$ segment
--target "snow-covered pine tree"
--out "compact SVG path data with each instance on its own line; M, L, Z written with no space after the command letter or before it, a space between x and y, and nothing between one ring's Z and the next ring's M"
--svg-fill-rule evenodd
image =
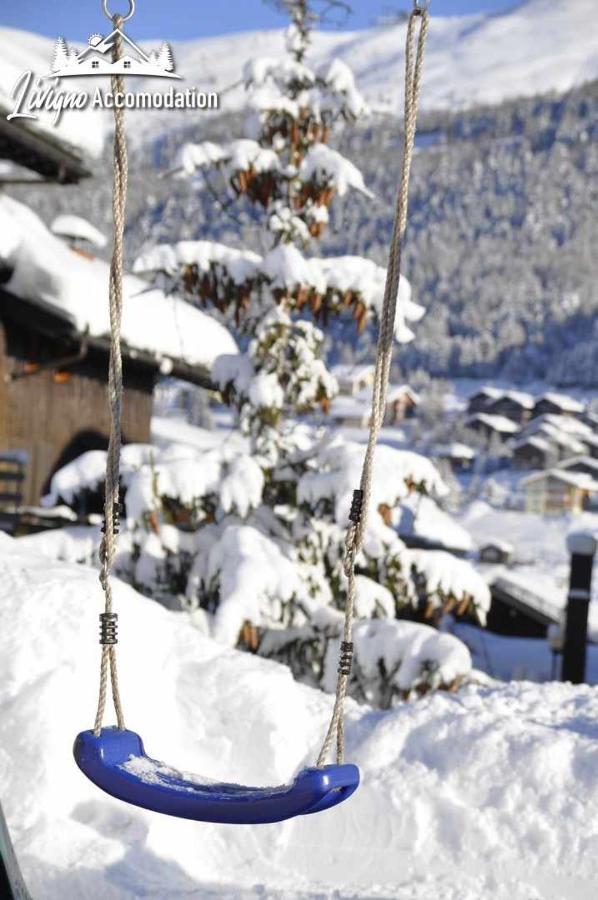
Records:
M56 41L54 47L54 51L52 65L52 71L55 72L59 71L69 64L69 53L67 43L63 37L59 37Z
M385 270L363 257L319 258L309 251L327 226L331 203L351 190L369 194L358 168L328 144L335 126L353 122L368 111L349 68L339 59L316 71L305 63L315 13L306 0L284 0L292 21L286 33L286 57L253 60L244 69L244 84L254 117L253 136L222 143L186 144L179 152L178 172L183 176L208 180L215 169L223 172L234 196L248 199L261 213L266 251L263 255L206 241L164 244L147 250L136 260L135 271L165 278L191 301L210 308L236 329L244 352L217 359L212 376L238 417L239 439L183 462L166 454L130 477L126 498L128 519L145 525L135 531L130 579L156 594L158 582L167 593L179 592L217 637L287 661L298 676L328 685L329 648L340 632L345 587L342 566L345 529L353 487L358 483L363 447L313 424L313 413L327 409L338 388L323 359L324 328L333 317L351 316L359 333L375 317L382 301ZM402 503L414 492L440 497L446 489L432 463L419 455L382 445L377 453L372 502L379 515L371 514L365 547L358 562L361 571L357 616L385 620L374 630L356 628L357 673L368 670L377 688L354 687L357 693L379 697L392 695L392 687L378 682L395 678L402 660L383 658L384 634L396 626L387 619L418 614L432 621L439 610L476 614L483 622L489 599L487 586L467 562L443 552L408 550L396 534ZM411 300L410 285L402 278L395 331L398 343L413 339L408 322L416 322L425 311ZM427 688L440 684L438 659L427 659L417 668Z
M157 63L164 71L171 72L174 70L174 62L171 47L167 42L163 42L158 53Z

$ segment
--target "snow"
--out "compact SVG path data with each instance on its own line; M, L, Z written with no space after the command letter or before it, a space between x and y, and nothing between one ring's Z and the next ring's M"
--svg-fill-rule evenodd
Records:
M593 22L595 0L528 0L502 12L459 16L439 16L432 12L421 101L424 109L460 108L552 91L563 91L598 77L594 29L578 27L580 22ZM404 69L404 24L360 31L331 31L315 33L308 55L310 65L329 78L332 88L347 86L339 65L353 69L358 87L370 105L400 110L400 74ZM245 63L258 56L279 59L285 54L285 31L252 31L182 42L171 42L178 71L189 85L210 85L210 89L227 90L221 101L230 110L246 103L243 85L230 89L240 81ZM47 73L52 58L53 40L23 31L0 28L0 81L6 95L23 69L32 68L39 74ZM64 116L59 135L98 153L106 130L111 127L109 117L77 111ZM128 110L130 140L141 140L188 123L189 113L182 111ZM154 89L166 89L165 85L157 84Z
M424 574L426 578L428 596L440 606L439 601L450 596L458 598L468 594L473 599L480 622L485 625L486 613L490 610L491 598L489 587L481 574L474 570L468 562L441 550L410 550L405 551L406 561L416 572Z
M14 108L13 90L18 80L28 69L38 76L48 75L53 53L54 41L26 31L0 27L0 108L3 116ZM93 158L98 158L103 150L108 122L91 109L87 109L63 111L58 123L53 125L54 111L36 110L37 120L27 120L27 128L46 135L54 142L61 141L78 155L88 155ZM86 87L83 80L77 79L75 89L82 90ZM13 120L13 125L22 127L22 120Z
M513 434L519 431L519 425L504 416L485 413L478 413L471 418L470 422L477 422L485 426L494 431L504 434Z
M3 537L0 558L0 599L5 618L0 640L1 765L0 790L16 851L32 894L40 900L79 900L82 896L126 900L151 895L170 900L183 894L212 898L270 897L309 900L328 896L433 900L532 900L591 900L598 875L595 828L591 812L598 804L595 722L598 718L598 691L584 686L515 684L464 688L457 695L441 693L378 713L350 702L347 728L348 758L360 766L363 782L352 800L330 812L252 829L178 821L124 805L100 792L76 769L70 749L76 732L91 725L95 704L99 652L93 636L101 598L96 573L80 567L52 564ZM315 758L331 709L332 697L294 682L285 667L225 648L205 638L184 618L142 598L132 589L117 582L115 601L121 618L120 673L127 725L142 733L148 752L203 778L253 784L282 783Z
M400 691L409 692L419 687L424 669L432 669L434 673L434 686L450 684L469 675L471 670L471 657L466 647L450 635L441 633L430 627L407 621L390 621L382 619L357 622L354 629L355 663L362 671L365 677L374 678L381 669L391 674L391 684Z
M362 174L353 163L337 151L322 143L318 143L310 147L298 171L303 182L313 181L320 185L334 187L339 196L343 197L351 187L371 199L374 195L367 189L364 183Z
M71 504L75 495L84 489L96 490L103 481L105 477L107 455L105 451L97 450L84 453L57 471L52 477L48 494L42 500L43 505L49 507L55 506L61 501ZM149 463L157 451L149 445L135 444L124 445L121 451L121 475L123 479L123 483L127 484L129 476L136 470Z
M278 157L274 151L260 146L256 141L245 139L238 139L226 144L221 145L210 142L204 142L200 144L184 144L178 153L174 169L180 169L187 175L193 174L196 170L210 167L219 164L227 163L233 173L252 169L255 173L262 173L279 169L280 165Z
M105 338L109 333L108 287L109 269L107 263L97 259L88 259L73 251L49 231L40 219L29 208L7 196L0 198L0 261L13 271L4 288L14 296L36 302L71 320L79 332ZM127 274L124 279L123 342L131 348L148 352L158 360L165 357L191 365L209 367L220 353L236 353L236 343L228 331L211 317L175 296L168 296L159 289L153 289L140 279Z
M304 256L293 244L281 243L262 257L251 251L235 249L212 241L184 241L173 244L161 244L143 252L136 260L133 269L138 275L161 272L171 276L178 276L186 266L197 266L200 273L210 274L216 268L221 280L231 280L236 286L257 284L264 279L274 288L294 291L304 287L322 294L328 292L339 295L354 294L370 309L378 315L382 312L387 269L361 257L349 256L320 258ZM412 341L414 334L406 323L420 321L426 310L411 299L411 285L402 274L400 278L395 324L395 337L400 344Z
M585 407L573 398L567 395L551 392L547 392L540 396L537 402L544 400L557 406L565 412L572 413L580 413L584 411Z
M429 497L416 494L406 498L399 509L400 517L398 524L399 533L403 539L415 536L457 552L469 552L474 548L473 540L469 532L455 521L453 517L446 513Z
M308 502L313 509L323 499L333 503L335 522L343 527L347 521L354 488L359 484L363 458L363 447L357 443L335 440L320 453L318 471L307 473L301 477L298 487L298 502ZM409 494L408 481L417 484L421 483L429 493L440 496L446 493L446 488L433 464L426 458L414 453L381 444L376 450L373 475L370 509L374 511L384 504L392 508ZM373 516L367 520L371 523Z
M227 275L238 286L256 277L262 260L259 255L247 250L238 250L212 241L182 241L173 245L167 244L159 245L141 254L135 262L133 271L138 274L161 272L171 275L178 273L182 267L195 265L202 271L207 271L213 266L218 266L224 269Z
M79 216L70 214L61 214L55 218L51 224L50 229L53 233L60 236L81 239L99 248L104 248L107 243L107 238L102 232L85 219Z

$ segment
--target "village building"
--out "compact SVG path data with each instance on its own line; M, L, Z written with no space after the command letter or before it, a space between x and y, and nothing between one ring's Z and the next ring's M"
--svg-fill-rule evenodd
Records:
M107 404L107 379L109 344L108 264L70 248L64 240L51 233L31 209L0 192L0 509L39 504L54 471L87 450L106 448L110 422ZM234 340L223 326L186 302L149 287L141 279L125 276L125 311L122 331L125 392L124 396L123 437L126 442L149 442L153 387L160 372L200 385L210 385L210 365L219 353L238 353ZM0 126L0 156L22 166L29 166L54 181L74 181L88 173L70 149L62 148L54 134L47 140L42 132L23 135L23 128L3 122Z
M342 393L332 400L328 414L338 426L354 428L368 428L370 421L373 389L371 385L354 394ZM388 389L384 420L383 425L388 426L397 426L414 415L419 401L418 395L407 385L390 385ZM345 380L345 391L351 390L350 381Z
M491 565L508 565L512 560L514 552L513 545L508 542L497 539L493 540L483 544L479 549L479 562Z
M588 507L591 498L598 494L598 483L589 474L555 468L529 476L520 481L520 486L524 492L526 512L535 513L544 515L568 513L579 513Z
M341 396L354 397L360 394L368 388L372 386L374 379L374 366L370 364L364 365L346 365L340 364L331 367L331 374L336 378L339 388L339 392Z
M585 406L568 395L549 392L539 396L535 403L532 414L535 417L548 413L566 416L581 416L585 410Z
M501 396L490 402L488 404L484 411L491 414L503 416L519 424L525 424L529 419L534 408L535 401L533 396L524 392L514 391L505 391Z
M474 415L477 413L487 411L489 405L502 397L504 393L502 390L488 386L486 386L468 398L467 411L469 415Z
M476 452L472 447L460 442L455 442L448 445L439 447L435 450L434 455L438 461L445 461L449 463L453 471L458 472L465 472L471 469L476 456Z
M558 467L566 471L583 473L591 476L594 480L598 481L598 460L588 456L576 456L561 462Z
M559 451L546 435L539 434L533 434L516 441L512 446L513 453L512 457L514 466L519 469L544 469L555 465L559 459Z
M479 413L470 417L466 422L467 427L483 435L486 440L498 439L502 442L506 441L519 431L519 426L514 422L504 416L495 415L484 413Z

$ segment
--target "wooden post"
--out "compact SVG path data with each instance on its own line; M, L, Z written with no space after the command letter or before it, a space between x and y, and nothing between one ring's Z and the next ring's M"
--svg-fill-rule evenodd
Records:
M567 604L566 621L561 680L577 684L585 682L587 632L588 628L588 614L591 597L591 586L593 562L596 551L596 539L590 534L582 532L570 534L567 540L567 546L571 556L570 580Z

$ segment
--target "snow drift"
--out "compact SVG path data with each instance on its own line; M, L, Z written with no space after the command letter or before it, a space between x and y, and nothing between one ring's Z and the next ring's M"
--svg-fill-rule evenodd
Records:
M349 703L348 754L362 769L363 785L350 803L328 813L278 825L252 828L194 824L127 807L98 792L76 769L70 750L76 732L92 723L97 688L97 613L101 603L96 573L81 567L49 563L4 536L0 542L0 597L4 623L0 637L0 792L25 877L36 900L79 900L83 897L128 900L138 897L353 897L525 900L560 897L591 900L598 875L596 811L598 796L598 691L583 686L513 684L438 695L382 713ZM176 765L209 776L263 784L287 780L301 765L314 759L330 709L331 697L295 683L284 667L224 648L202 637L183 616L172 614L118 583L115 600L121 616L120 670L127 725L142 732L149 751Z

